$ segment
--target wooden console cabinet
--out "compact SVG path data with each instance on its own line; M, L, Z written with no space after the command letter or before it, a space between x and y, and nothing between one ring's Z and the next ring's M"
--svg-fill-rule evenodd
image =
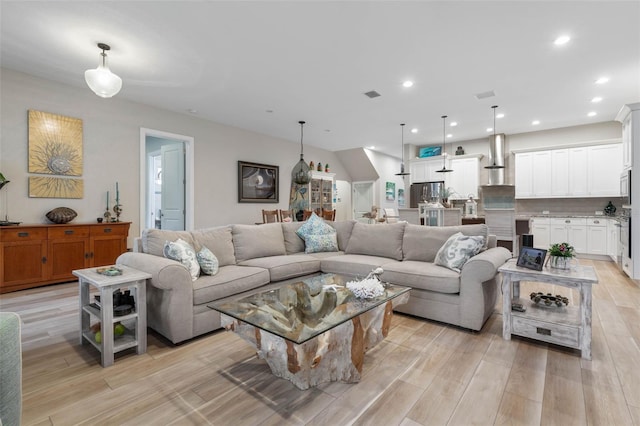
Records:
M38 224L0 227L0 293L4 293L49 284L75 280L72 270L113 264L118 256L127 250L127 239L130 223L126 222L100 224L59 224L44 225Z

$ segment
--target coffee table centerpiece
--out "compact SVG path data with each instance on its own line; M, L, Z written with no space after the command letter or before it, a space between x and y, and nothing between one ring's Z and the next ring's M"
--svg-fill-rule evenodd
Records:
M354 383L360 380L365 352L384 339L388 335L394 306L408 302L410 288L384 284L382 295L368 298L357 297L346 286L346 282L354 282L354 277L336 274L323 274L237 299L218 301L207 306L221 312L222 324L227 330L233 331L256 347L258 357L266 360L274 375L288 379L300 389L306 389L324 382L339 381ZM371 273L366 279L373 278Z

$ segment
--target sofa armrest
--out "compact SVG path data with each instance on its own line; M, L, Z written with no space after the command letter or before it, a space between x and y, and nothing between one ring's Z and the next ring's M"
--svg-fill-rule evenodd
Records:
M511 252L503 247L493 247L471 258L463 267L461 271L460 292L460 316L461 326L475 330L479 330L484 321L494 310L497 300L499 286L498 281L499 275L498 268L511 258Z
M147 290L147 325L165 336L175 343L191 338L193 334L193 284L190 274L186 267L177 261L145 253L127 252L117 257L116 264L128 266L151 274L152 278L148 281Z

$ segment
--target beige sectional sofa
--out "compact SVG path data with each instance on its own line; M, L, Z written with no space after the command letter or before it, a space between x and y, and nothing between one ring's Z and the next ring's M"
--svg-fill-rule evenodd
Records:
M510 251L495 245L495 238L488 235L487 225L469 225L445 227L427 227L402 223L369 225L352 221L328 222L337 232L338 252L305 253L305 242L295 232L303 223L298 222L257 225L234 225L191 231L144 230L133 251L119 256L117 263L148 272L153 275L147 288L147 325L175 343L221 328L220 314L206 306L213 301L277 285L318 273L340 273L365 277L374 268L383 267L382 280L412 288L409 302L396 308L401 312L478 331L494 309L499 286L497 268L511 257ZM163 247L166 241L175 241L179 238L187 241L197 250L206 245L219 260L219 272L214 276L202 275L193 281L186 267L179 262L163 257ZM451 235L458 232L468 235L484 235L487 248L466 262L459 272L434 264L436 253Z

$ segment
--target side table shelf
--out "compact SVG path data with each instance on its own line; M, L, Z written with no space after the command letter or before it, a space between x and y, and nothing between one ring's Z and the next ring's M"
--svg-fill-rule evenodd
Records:
M102 367L106 367L112 365L114 361L114 354L125 349L136 347L138 355L146 352L147 339L146 332L146 281L151 275L129 267L117 266L123 271L122 275L116 276L107 276L97 273L96 268L74 270L73 274L79 278L80 307L80 345L90 344L100 351ZM135 302L135 312L120 316L113 316L113 292L122 287L131 289ZM98 308L90 304L90 286L99 289L102 307ZM92 317L97 319L101 324L101 330L102 338L100 343L96 342L94 333L90 330ZM120 336L114 336L113 325L118 322L125 323L125 333Z

